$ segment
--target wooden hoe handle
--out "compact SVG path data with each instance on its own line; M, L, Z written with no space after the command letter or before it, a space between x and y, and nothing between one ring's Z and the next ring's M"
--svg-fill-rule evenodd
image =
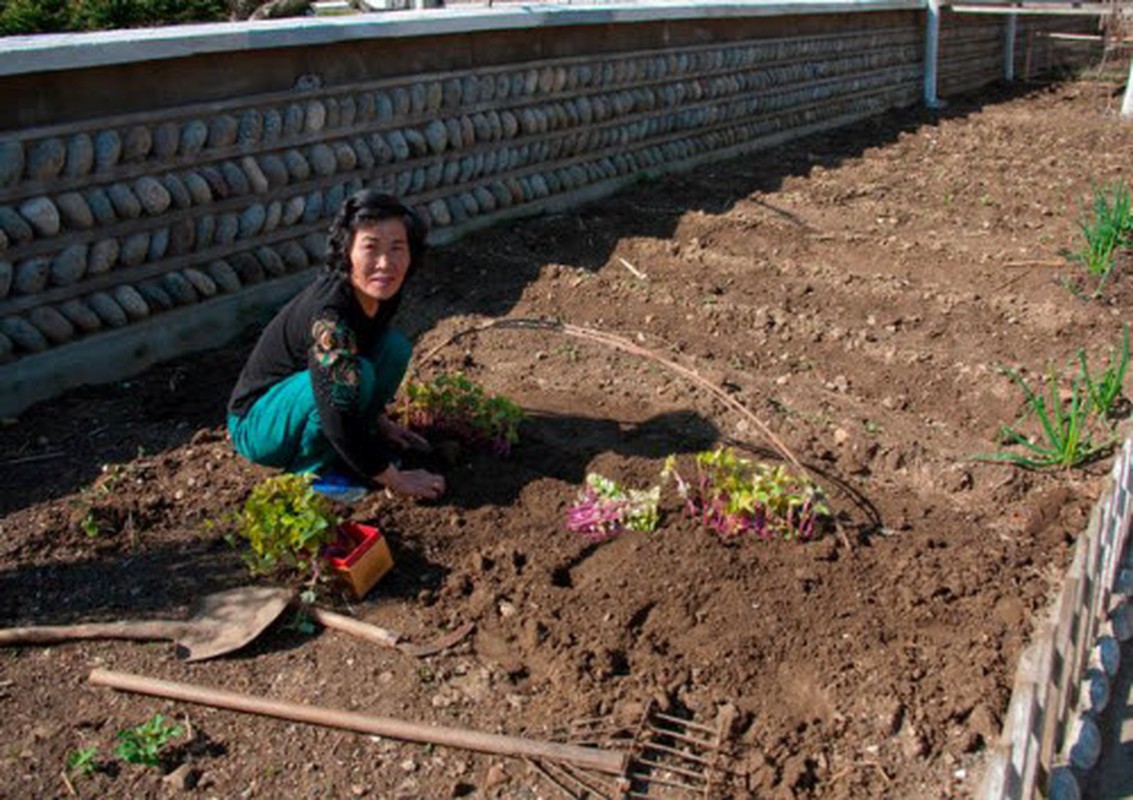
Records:
M628 767L628 756L624 753L605 751L595 748L541 741L464 729L437 726L276 700L183 683L168 681L95 668L88 677L92 684L142 694L328 727L384 736L412 742L428 743L493 754L565 762L579 767L622 776Z

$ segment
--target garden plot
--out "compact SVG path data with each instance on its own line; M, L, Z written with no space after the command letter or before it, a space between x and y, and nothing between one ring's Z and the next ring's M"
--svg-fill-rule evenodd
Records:
M1077 221L1095 186L1128 179L1133 128L1106 114L1110 88L1086 81L951 105L941 119L904 114L640 186L582 209L485 232L434 253L400 312L425 378L455 372L521 405L527 415L506 458L478 448L446 451L449 492L436 504L369 497L350 512L383 528L398 563L370 596L346 610L421 643L475 622L474 635L425 659L327 631L275 627L236 657L193 665L176 661L168 644L93 642L0 651L0 795L62 796L64 770L79 796L166 796L162 771L188 763L167 782L215 797L555 797L558 790L526 763L121 694L87 685L92 668L125 671L290 701L544 740L568 741L574 720L638 720L646 708L729 733L727 775L714 797L965 797L975 792L983 752L999 731L1020 652L1056 585L1103 480L1107 457L1074 469L1032 471L975 457L999 452L1002 424L1038 436L1008 367L1037 389L1052 365L1067 382L1055 396L1068 402L1081 348L1095 377L1120 348L1122 322L1133 319L1133 266L1124 250L1099 299L1066 288L1084 269L1058 253L1077 246ZM172 615L200 594L248 581L240 556L204 523L237 509L268 472L240 462L224 440L222 407L251 341L164 366L124 384L78 392L34 409L1 430L0 617L7 624ZM655 531L626 530L597 543L566 525L589 472L641 491L658 484L669 455L688 481L695 453L730 444L741 457L781 464L766 434L730 404L741 403L807 467L840 529L811 537L720 535L689 516L671 481L663 486ZM547 330L491 329L449 340L492 317L554 318L616 335L692 369L730 400L699 388L655 361ZM161 769L116 757L117 733L149 725L161 741Z

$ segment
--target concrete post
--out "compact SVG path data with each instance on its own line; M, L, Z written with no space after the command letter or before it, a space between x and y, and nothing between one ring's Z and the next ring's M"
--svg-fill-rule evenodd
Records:
M1123 119L1133 120L1133 60L1131 60L1130 67L1130 71L1126 86L1122 105L1121 116Z
M1015 78L1015 54L1017 35L1017 28L1018 16L1014 14L1007 15L1005 31L1005 47L1003 68L1004 74L1004 80L1007 82L1013 82Z
M927 0L926 9L926 27L924 81L924 101L927 108L934 109L939 107L939 100L937 94L937 85L939 46L940 16L940 0Z

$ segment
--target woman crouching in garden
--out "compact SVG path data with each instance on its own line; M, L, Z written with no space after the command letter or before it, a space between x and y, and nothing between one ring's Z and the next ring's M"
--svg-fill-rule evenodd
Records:
M396 448L427 447L425 439L392 421L385 412L407 369L412 349L407 337L390 327L407 274L420 267L426 248L424 223L416 214L393 197L365 189L346 199L331 226L325 269L268 324L245 365L228 404L228 427L237 452L255 463L297 473L325 474L346 471L371 484L413 497L436 498L445 490L444 477L422 470L399 470L393 462Z

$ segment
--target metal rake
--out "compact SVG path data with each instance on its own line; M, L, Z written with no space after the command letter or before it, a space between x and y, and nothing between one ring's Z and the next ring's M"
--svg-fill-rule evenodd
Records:
M713 727L662 712L651 699L636 726L619 725L608 716L572 722L566 736L572 744L628 751L627 770L620 776L612 777L563 763L527 759L532 768L567 797L582 800L691 800L698 797L707 800L720 790L727 774L724 764L725 748L730 726L724 718Z

